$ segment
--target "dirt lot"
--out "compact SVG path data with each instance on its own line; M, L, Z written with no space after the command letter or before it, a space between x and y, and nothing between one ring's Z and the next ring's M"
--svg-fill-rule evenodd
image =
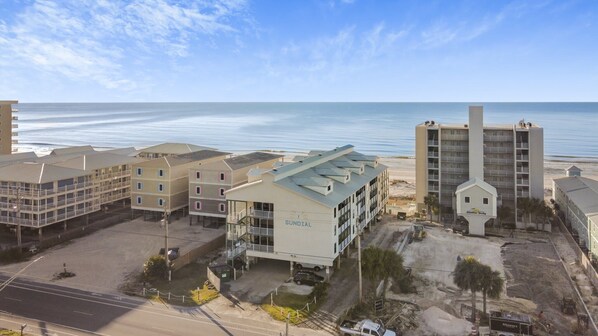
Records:
M133 272L137 273L141 270L144 262L152 255L157 254L160 248L164 246L164 229L160 227L159 222L146 222L141 219L122 223L99 231L92 234L49 249L40 253L44 258L27 269L21 276L33 278L38 281L51 281L56 273L62 272L65 264L68 271L76 273L75 277L59 280L58 283L77 289L110 293L117 293L119 285L124 282L127 276ZM190 249L200 245L215 238L223 233L223 229L216 229L204 228L198 225L189 226L187 217L173 222L169 226L169 247L180 247L180 253L184 254ZM0 271L8 273L15 273L27 264L21 263L1 267Z

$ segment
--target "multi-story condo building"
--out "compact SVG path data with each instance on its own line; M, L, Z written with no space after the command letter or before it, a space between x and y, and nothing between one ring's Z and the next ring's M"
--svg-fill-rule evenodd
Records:
M139 151L138 156L142 158L151 159L158 158L166 156L173 156L191 153L203 150L216 150L212 148L190 144L180 143L164 143L157 145L148 147L143 149Z
M94 186L92 174L83 170L61 167L46 163L20 162L11 165L0 167L0 223L13 226L19 225L26 228L39 229L40 236L43 227L91 213L100 209L99 197L94 191Z
M587 248L594 260L598 260L598 181L581 176L581 170L574 166L567 169L567 176L553 180L553 198L556 203L565 220L579 236L579 242L581 246Z
M227 215L227 204L225 196L225 192L232 188L242 185L248 181L248 172L252 169L272 169L274 164L280 160L283 156L269 153L259 152L254 152L200 165L189 169L189 205L190 223L193 223L193 219L204 224L225 224Z
M65 149L46 156L40 157L31 152L0 156L0 223L10 225L20 224L24 227L41 229L42 227L69 220L88 214L117 201L130 200L130 186L131 164L143 160L127 155L121 155L116 153L131 154L133 148L104 151L96 151L92 147L86 148L77 147Z
M219 160L225 159L229 153L212 150L202 150L179 155L168 155L133 164L131 184L131 210L143 210L145 219L147 214L157 219L165 210L171 213L180 210L184 215L189 204L189 170L203 164Z
M7 154L11 154L13 151L13 145L19 142L15 139L18 134L14 129L18 128L16 121L19 118L13 114L19 111L11 105L18 104L18 101L6 101L0 100L0 155Z
M225 195L228 203L226 246L228 259L243 258L247 263L262 258L289 261L292 269L294 263L309 263L329 267L364 228L373 223L380 212L384 211L388 196L388 178L387 167L378 163L378 157L364 155L353 151L353 146L348 145L325 152L312 152L309 156L292 163L266 171L258 176L252 176L247 183L229 190Z
M543 137L543 128L529 122L521 121L513 125L483 125L483 107L470 107L470 118L481 120L479 124L466 123L460 124L444 124L433 121L428 121L416 126L416 199L419 212L425 208L424 196L433 195L438 199L441 221L454 221L456 205L455 194L458 186L469 180L470 176L477 176L497 190L498 206L510 207L514 215L512 219L505 222L515 223L517 204L518 198L543 198L544 186L543 158L544 154ZM477 146L470 143L470 132L480 133L483 145ZM474 156L481 159L481 165L473 165L482 171L470 172L470 161Z

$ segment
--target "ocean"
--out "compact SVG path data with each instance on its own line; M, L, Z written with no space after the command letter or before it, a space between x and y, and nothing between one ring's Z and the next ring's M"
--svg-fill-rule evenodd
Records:
M469 103L20 103L18 107L19 151L34 151L43 153L57 147L89 144L95 147L142 147L164 142L182 142L213 147L226 151L241 152L267 149L295 153L316 149L328 149L352 143L359 152L383 156L414 156L415 126L427 120L434 120L441 123L467 123ZM523 118L544 127L546 156L564 158L598 158L598 103L475 103L484 106L484 123L514 124Z

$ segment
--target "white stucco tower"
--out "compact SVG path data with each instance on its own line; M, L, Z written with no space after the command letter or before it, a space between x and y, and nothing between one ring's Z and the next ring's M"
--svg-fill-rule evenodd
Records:
M483 106L469 106L469 113L468 137L469 147L469 180L457 187L456 192L456 208L457 215L465 218L469 223L469 234L482 236L485 235L485 223L491 218L496 218L497 208L497 189L484 181L484 139L483 110Z

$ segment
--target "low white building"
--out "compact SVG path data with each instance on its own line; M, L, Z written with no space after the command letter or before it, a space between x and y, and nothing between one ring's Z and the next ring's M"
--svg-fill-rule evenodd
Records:
M469 235L485 236L485 223L490 219L496 218L497 214L497 190L489 184L478 178L473 178L468 181L458 186L456 192L456 201L457 215L465 218L469 224Z
M553 179L553 198L564 216L566 222L569 223L579 236L579 241L581 245L586 247L592 254L594 258L598 257L598 181L581 176L581 170L574 165L566 170L566 177Z
M309 263L329 267L363 229L375 221L377 215L383 211L388 199L388 178L387 167L378 163L378 157L364 155L353 151L353 146L347 145L325 152L314 152L298 161L269 170L252 172L249 183L226 191L228 205L227 230L227 256L229 260L240 257L249 262L262 258L284 260L292 263Z

